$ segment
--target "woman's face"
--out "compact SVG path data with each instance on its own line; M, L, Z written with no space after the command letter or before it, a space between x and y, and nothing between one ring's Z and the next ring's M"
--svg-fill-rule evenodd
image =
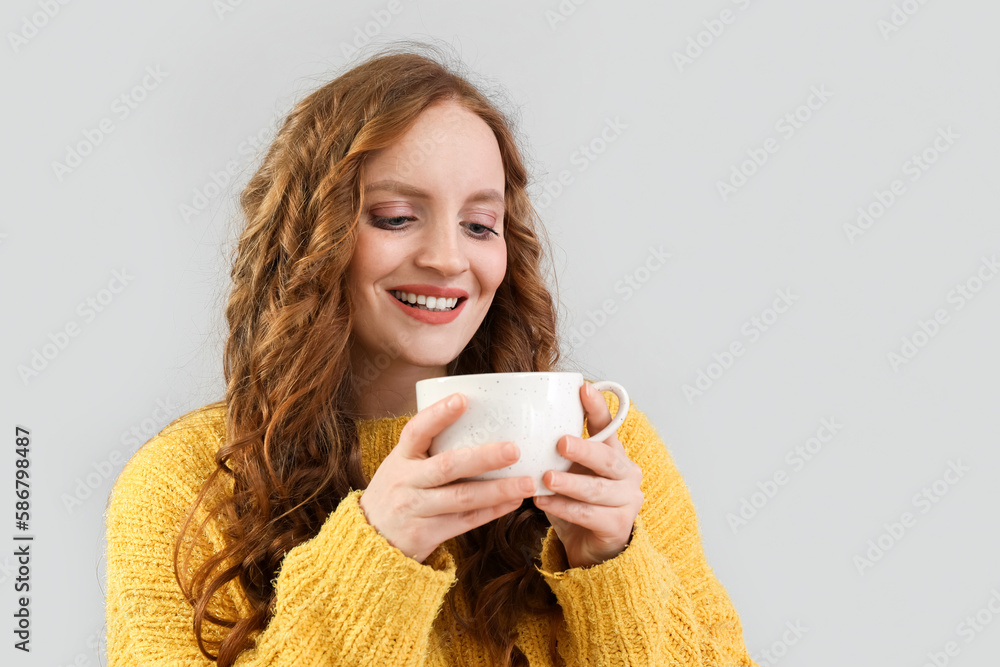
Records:
M370 359L387 354L396 370L405 365L435 368L431 376L444 374L443 367L459 355L479 327L504 276L507 258L504 234L504 168L496 139L486 122L456 102L447 101L428 106L398 143L369 155L364 171L364 209L361 213L357 244L347 274L354 310L353 343ZM439 311L439 298L458 298L451 310ZM410 293L418 298L414 305L405 305L396 296L409 300ZM434 310L425 310L430 300L423 297L435 297Z

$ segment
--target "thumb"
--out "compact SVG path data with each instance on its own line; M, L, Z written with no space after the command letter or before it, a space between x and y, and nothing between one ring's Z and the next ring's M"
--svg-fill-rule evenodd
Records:
M465 410L467 406L467 399L463 393L453 393L418 412L405 425L400 435L400 439L395 450L399 450L400 454L408 458L427 458L432 439L448 426L452 424Z
M592 383L585 382L582 388L582 402L587 420L587 431L590 436L598 433L612 422L612 418L606 400L603 394L594 387Z

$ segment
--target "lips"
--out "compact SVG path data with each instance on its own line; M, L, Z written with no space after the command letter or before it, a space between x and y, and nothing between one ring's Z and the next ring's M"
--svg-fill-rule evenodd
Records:
M454 309L442 311L421 310L399 300L387 291L387 297L394 303L405 313L414 319L427 324L445 324L451 322L456 319L463 309L465 304L468 300L467 296L454 295L460 297ZM442 294L427 294L427 296L449 296Z

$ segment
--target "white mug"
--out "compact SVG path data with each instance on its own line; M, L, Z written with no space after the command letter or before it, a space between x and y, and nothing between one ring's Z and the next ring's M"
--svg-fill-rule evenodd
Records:
M467 398L467 408L457 419L433 438L429 450L430 455L461 447L474 447L489 443L511 441L521 450L519 460L506 467L460 480L467 481L529 476L535 480L536 495L554 495L543 483L542 476L547 470L568 471L573 462L558 453L556 444L565 435L583 436L584 413L578 392L584 383L583 374L572 372L516 372L457 375L422 380L415 383L418 411L454 393L463 393ZM618 411L609 425L587 439L601 442L620 427L626 417L630 402L627 392L620 384L608 381L593 382L595 390L611 390L619 399Z

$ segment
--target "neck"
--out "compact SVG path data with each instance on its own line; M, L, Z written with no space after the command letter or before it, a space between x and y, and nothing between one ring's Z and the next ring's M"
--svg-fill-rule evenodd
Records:
M385 368L380 369L360 351L354 350L352 354L352 362L359 386L359 403L356 410L362 419L372 419L393 418L405 415L414 415L417 411L415 385L418 380L447 376L447 366L416 366L393 358Z

